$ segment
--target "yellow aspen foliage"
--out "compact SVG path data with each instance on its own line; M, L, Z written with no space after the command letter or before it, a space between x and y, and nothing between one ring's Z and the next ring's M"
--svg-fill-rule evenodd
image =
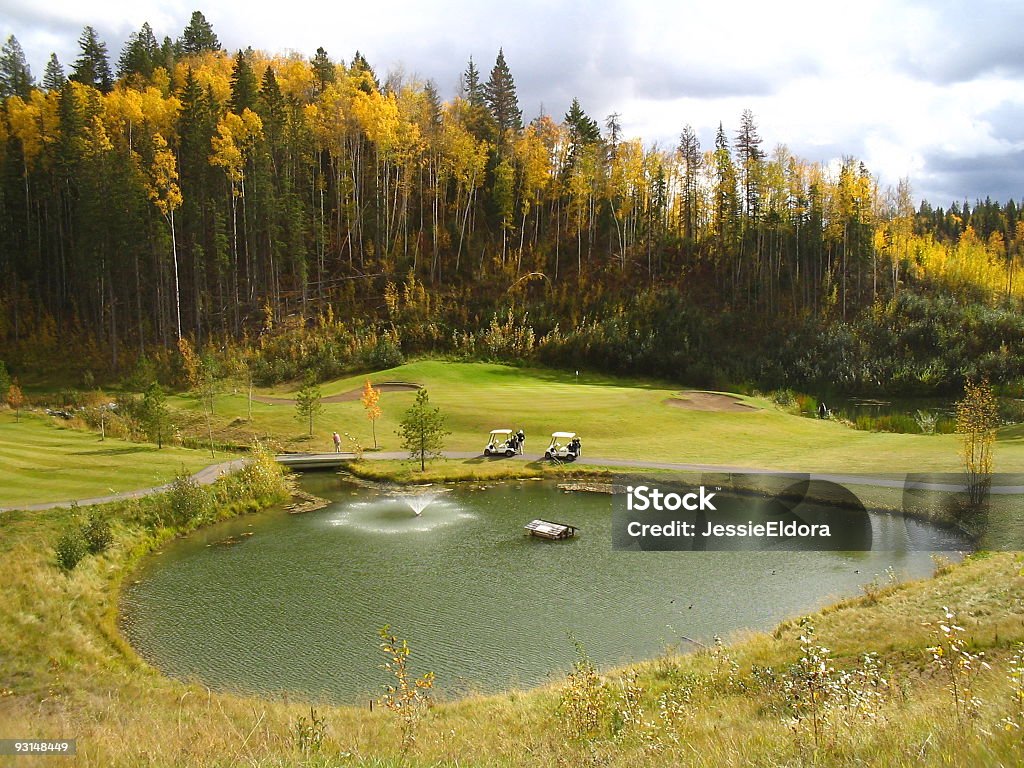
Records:
M149 173L147 186L150 198L159 211L167 217L182 204L182 198L178 181L178 172L174 155L169 149L166 142L161 134L156 133L153 139L154 159Z
M374 447L376 450L377 444L375 433L375 421L382 415L382 411L379 405L380 392L373 387L369 379L366 379L360 400L366 412L366 417L371 423L373 433Z
M301 102L306 102L312 97L314 83L313 72L308 61L300 54L296 53L283 60L276 61L274 67L276 76L281 92L286 97Z

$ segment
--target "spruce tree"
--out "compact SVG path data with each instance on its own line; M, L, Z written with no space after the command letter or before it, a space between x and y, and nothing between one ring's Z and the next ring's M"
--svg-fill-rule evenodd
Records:
M177 48L181 55L193 55L209 51L214 52L220 50L220 43L211 25L200 11L194 11L189 22L178 41Z
M569 139L572 146L595 143L600 141L600 130L596 121L588 116L582 108L578 99L574 97L569 109L564 118L565 124L569 131Z
M82 52L74 65L70 80L94 87L104 93L109 93L113 88L114 79L108 59L107 45L100 40L94 28L86 25L78 42Z
M680 159L683 164L682 222L684 234L687 240L693 242L697 226L698 176L701 163L701 149L700 142L692 126L686 125L681 133L678 150Z
M367 93L372 93L380 90L380 84L373 69L365 57L357 50L354 55L351 65L349 69L350 75L357 77L357 87Z
M327 85L336 81L336 73L335 68L326 51L323 47L318 47L315 55L311 62L311 66L317 93L321 93L326 90Z
M753 114L750 110L746 109L742 113L740 130L737 132L736 147L743 179L742 184L744 192L744 206L746 215L753 220L758 214L760 197L759 180L759 165L765 156L760 147L762 140L758 133Z
M236 53L234 68L230 81L231 95L229 102L231 111L240 115L244 109L255 110L257 95L257 86L256 77L246 54L240 50Z
M503 141L507 131L521 131L523 126L522 121L522 114L518 101L515 84L513 78L505 60L502 49L499 49L495 64L492 69L489 81L483 88L484 98L496 125L498 132L499 141Z
M160 49L149 23L145 22L138 33L132 33L127 42L119 59L118 68L118 77L127 78L133 75L138 75L146 79L151 77L159 59Z
M30 69L21 46L12 33L0 50L0 97L6 97L16 95L24 99L28 97L34 82Z
M51 53L50 57L45 70L42 83L44 89L48 91L60 91L67 80L63 67L60 63L55 53Z

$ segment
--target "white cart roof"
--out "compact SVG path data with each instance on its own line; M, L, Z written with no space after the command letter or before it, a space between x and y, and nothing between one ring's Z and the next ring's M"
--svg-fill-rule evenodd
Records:
M552 439L570 439L575 437L577 433L571 432L556 432L552 433Z
M512 429L495 429L490 432L491 435L506 434L512 434Z

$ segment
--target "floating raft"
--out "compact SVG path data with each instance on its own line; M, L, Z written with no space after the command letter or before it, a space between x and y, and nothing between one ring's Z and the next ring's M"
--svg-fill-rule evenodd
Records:
M570 525L557 523L540 519L536 519L525 526L525 530L531 535L543 538L555 540L566 539L575 536L578 529Z

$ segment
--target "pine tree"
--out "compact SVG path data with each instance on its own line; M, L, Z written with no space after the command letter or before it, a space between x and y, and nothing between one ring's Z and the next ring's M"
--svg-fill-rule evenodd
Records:
M700 142L692 126L686 125L681 133L678 151L683 168L682 220L684 235L688 241L693 242L697 229L697 214L698 178L701 162Z
M327 85L336 81L336 70L326 51L323 47L318 47L315 55L311 62L311 66L316 86L316 93L323 93L326 89Z
M49 60L46 66L42 83L44 89L48 91L60 91L67 80L63 67L60 63L55 53L51 53Z
M100 40L94 28L86 25L79 40L81 53L74 65L70 80L95 87L103 93L109 93L113 88L114 77L108 60L107 45Z
M505 60L502 49L499 49L495 64L492 69L489 81L483 88L484 98L496 125L499 143L503 143L507 131L521 131L523 127L521 110L519 106L514 80Z
M356 78L357 86L359 89L369 94L380 90L380 84L373 69L365 57L357 50L354 55L349 71L350 75Z
M467 106L465 117L465 127L477 140L490 140L494 132L493 120L487 107L484 88L480 81L480 76L471 56L461 79L461 94Z
M582 108L578 99L574 97L569 109L564 118L564 122L569 130L569 140L574 147L579 145L596 143L600 141L600 130L596 121L588 116Z
M127 78L133 75L138 75L146 79L151 77L159 59L160 49L149 23L145 22L138 33L133 33L126 43L118 62L118 77Z
M760 193L760 164L765 155L760 147L762 140L758 133L753 114L750 109L745 109L742 114L740 129L737 134L736 147L742 174L742 184L744 192L744 208L748 219L756 219L759 213Z
M480 81L480 76L471 56L468 62L467 67L461 78L461 95L471 107L485 107L486 105L483 86Z
M240 50L236 54L234 67L230 81L231 93L229 104L231 111L239 115L246 109L255 110L257 95L257 83L255 74L249 62L249 57Z
M22 48L12 33L0 50L0 98L16 95L22 98L27 99L34 84L33 78Z
M220 50L220 43L211 25L200 11L194 11L189 22L178 41L176 47L181 55L193 55L209 51L215 52Z

